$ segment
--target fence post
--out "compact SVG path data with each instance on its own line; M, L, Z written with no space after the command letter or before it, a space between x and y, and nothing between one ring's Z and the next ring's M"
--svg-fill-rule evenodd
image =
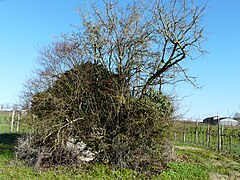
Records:
M210 125L208 123L206 135L206 140L207 146L209 149L210 145Z
M17 131L18 132L19 131L20 119L20 112L18 112L17 121L18 119L17 124L16 132Z
M224 132L224 125L221 125L221 148L223 151L224 147L224 136L225 136L223 132Z
M230 151L231 154L232 148L232 135L230 133L229 137L229 141Z
M13 131L13 126L14 124L15 112L17 110L13 109L11 121L11 134Z
M183 138L183 142L186 143L186 127L184 127Z
M221 131L219 118L218 116L218 150L221 150Z
M196 125L195 134L196 138L195 136L195 142L197 145L198 141L198 121L196 121Z

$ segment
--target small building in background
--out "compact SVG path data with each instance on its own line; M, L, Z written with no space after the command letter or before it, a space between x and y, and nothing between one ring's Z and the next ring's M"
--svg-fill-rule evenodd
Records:
M240 123L236 120L232 118L228 117L221 117L221 118L217 116L212 116L214 117L209 117L204 119L203 122L203 123L213 125L219 125L217 124L221 125L234 126L238 126L239 124Z
M219 120L219 117L217 116L212 116L214 117L209 117L204 119L203 122L203 123L213 125L217 125Z
M239 122L238 121L228 117L224 118L220 118L219 125L223 125L226 126L224 125L231 126L238 126Z

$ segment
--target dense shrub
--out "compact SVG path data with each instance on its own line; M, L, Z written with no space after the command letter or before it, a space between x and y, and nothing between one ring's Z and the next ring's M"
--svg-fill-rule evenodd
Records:
M18 157L29 161L36 167L60 164L80 164L83 162L77 158L82 153L83 149L77 152L76 148L69 148L68 143L82 143L86 144L85 150L93 152L94 156L93 162L109 163L108 164L131 168L138 171L146 171L158 172L172 157L172 146L168 139L171 129L173 109L172 104L168 97L162 94L151 91L143 98L139 98L132 96L127 92L121 92L118 83L122 78L117 75L109 73L105 68L99 65L88 63L84 63L70 70L58 77L52 87L43 92L35 94L32 101L30 114L34 115L34 134L25 138L19 140L18 151Z

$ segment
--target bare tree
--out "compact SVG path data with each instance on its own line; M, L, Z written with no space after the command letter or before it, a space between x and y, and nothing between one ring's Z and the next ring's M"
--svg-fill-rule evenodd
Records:
M84 32L77 38L82 40L79 46L87 52L87 59L100 63L107 67L110 71L119 75L122 77L121 84L123 94L130 87L133 89L138 89L139 96L144 96L150 88L154 88L168 82L175 83L183 80L194 84L194 79L187 74L187 70L181 63L185 60L192 60L205 52L200 47L203 37L204 27L200 25L205 6L196 6L193 1L184 0L180 1L176 0L166 1L161 0L149 1L134 2L127 8L122 7L115 2L108 2L104 1L105 5L105 9L101 11L97 7L92 6L94 16L89 16L82 15L82 19Z
M201 43L204 38L204 28L201 23L201 19L205 9L205 5L196 5L193 0L171 0L171 1L157 0L153 1L133 1L129 4L111 1L104 1L104 9L100 9L92 4L90 13L80 9L79 13L82 21L78 31L69 35L64 35L62 40L42 49L38 61L41 67L38 71L38 76L31 81L34 86L31 90L42 91L50 87L60 74L82 62L94 62L102 65L108 69L111 73L119 75L119 96L123 96L130 92L133 95L137 97L144 97L149 89L160 89L163 84L174 84L181 81L185 81L195 85L195 78L188 75L186 66L185 68L183 62L195 59L205 52L201 47Z
M233 119L240 121L240 113L238 112L234 114Z

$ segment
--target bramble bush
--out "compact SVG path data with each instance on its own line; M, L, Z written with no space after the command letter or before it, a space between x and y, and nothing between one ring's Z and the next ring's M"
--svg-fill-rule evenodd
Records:
M148 171L152 173L158 172L171 160L173 151L171 143L169 140L173 116L173 106L169 98L161 93L150 91L144 98L137 98L126 92L124 96L119 93L118 81L121 77L111 73L101 66L93 63L83 63L61 75L50 88L43 92L38 93L34 95L31 104L30 114L34 117L31 125L34 126L34 133L19 140L17 155L21 159L25 159L37 168L45 167L64 164L71 165L79 165L84 163L76 157L83 154L83 148L78 152L73 148L69 148L68 144L72 139L75 143L82 142L87 146L84 149L95 154L91 162L107 163L114 166L124 167L143 172Z

